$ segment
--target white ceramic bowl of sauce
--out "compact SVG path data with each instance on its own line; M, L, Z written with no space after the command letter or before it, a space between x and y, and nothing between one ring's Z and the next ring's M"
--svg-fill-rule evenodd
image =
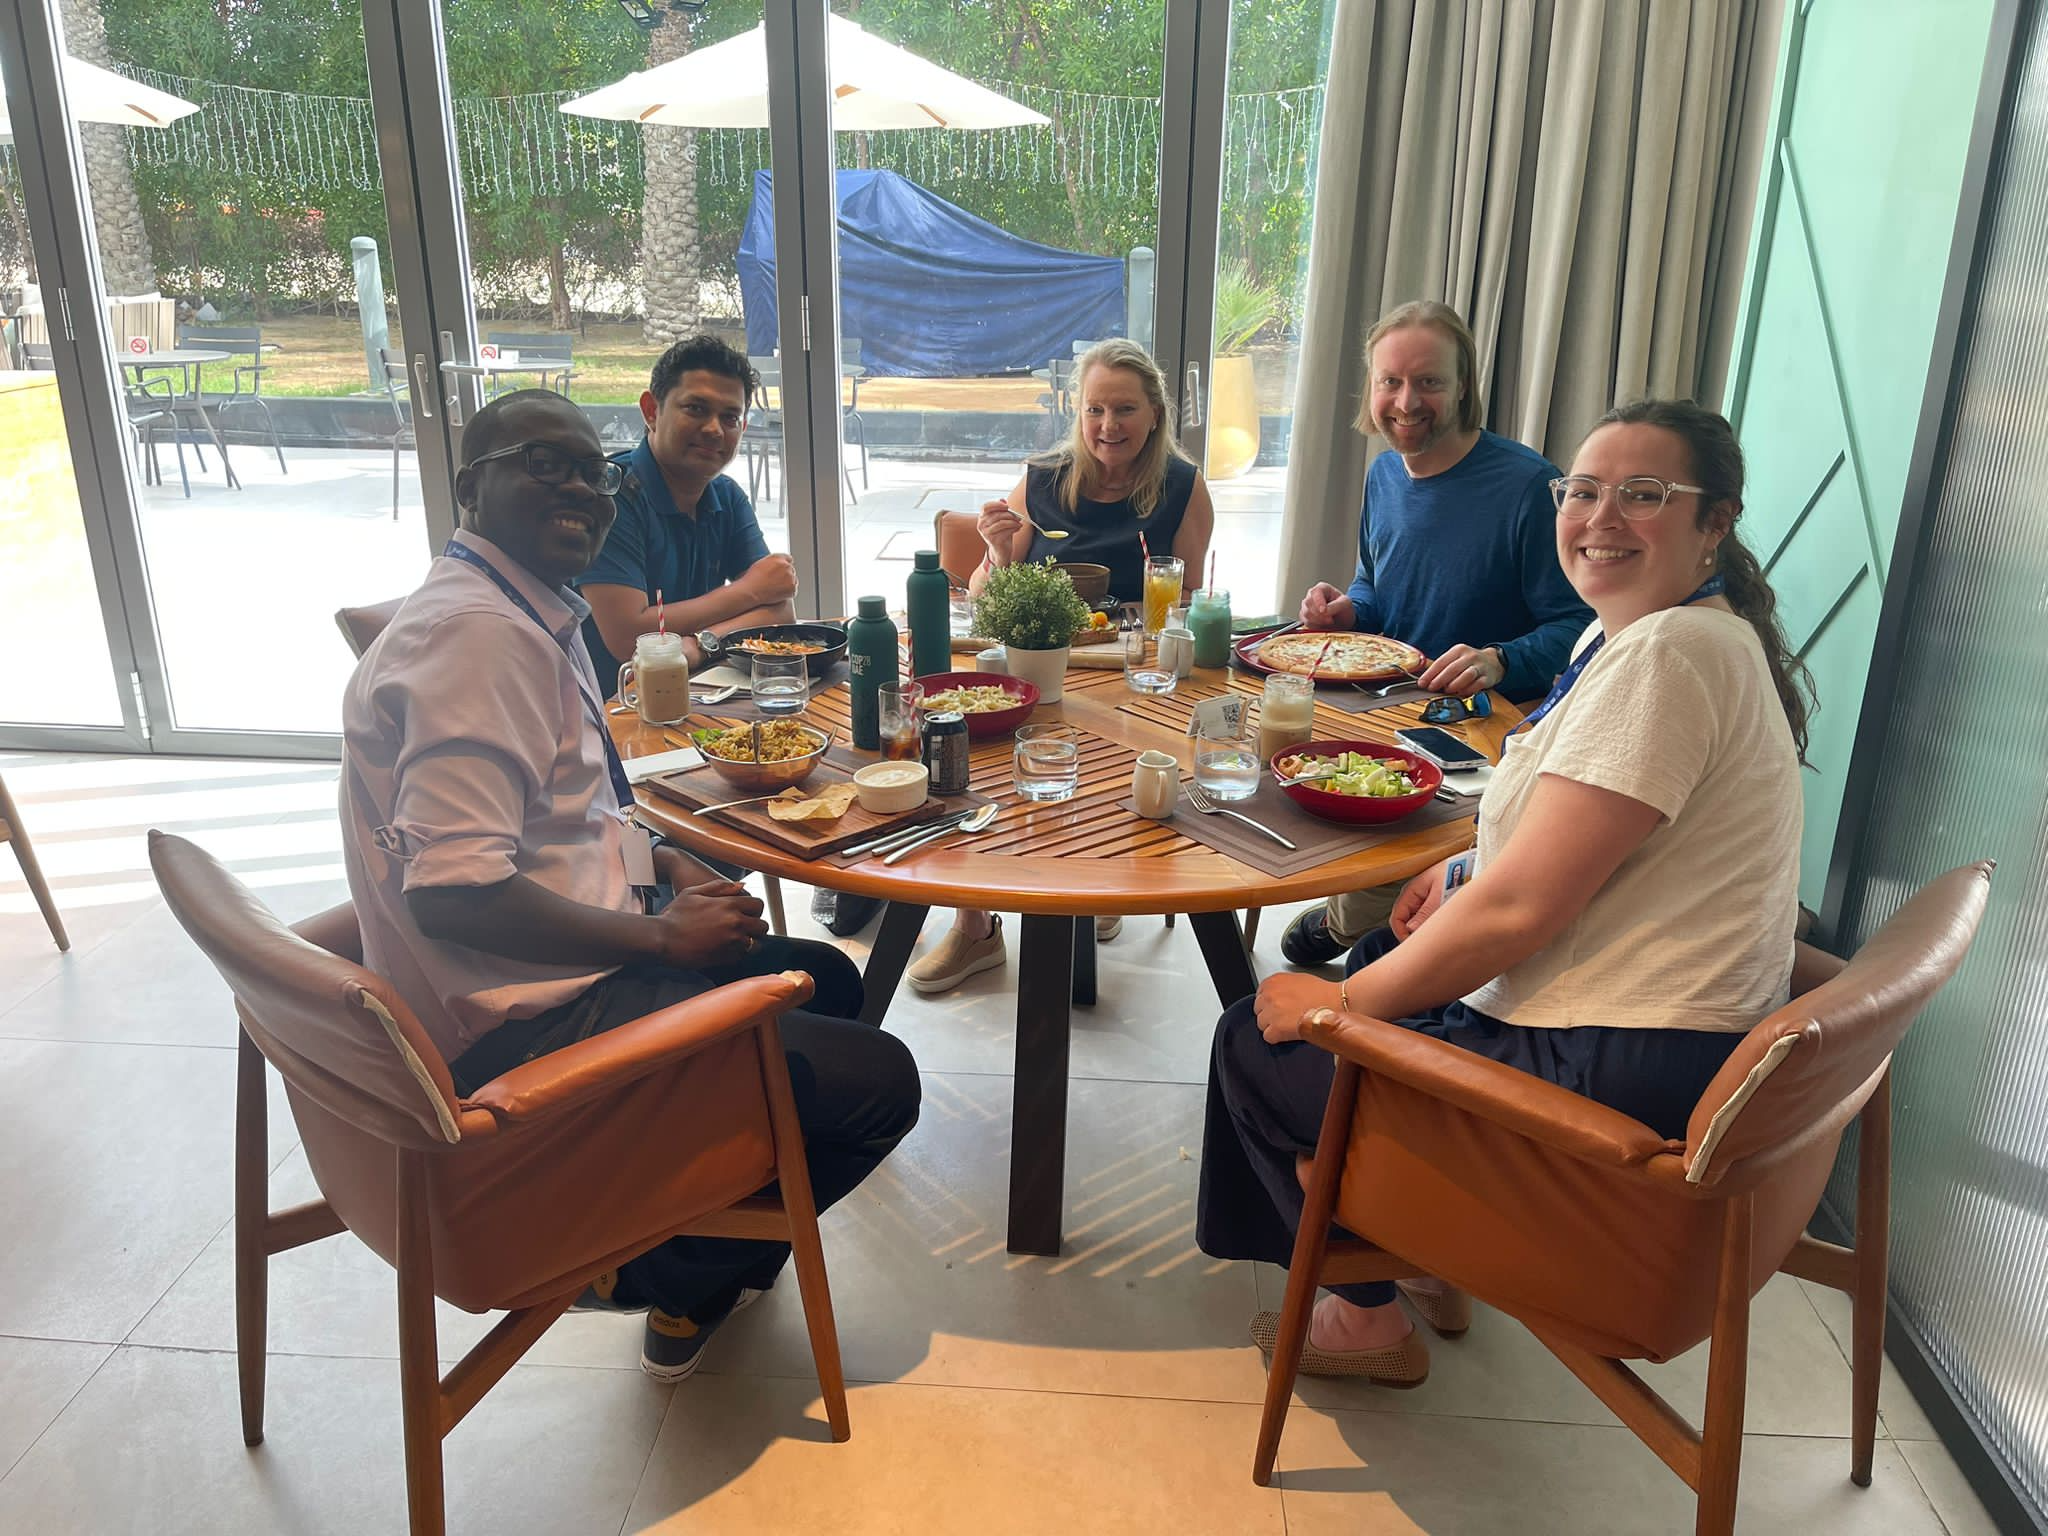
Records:
M856 798L863 809L875 814L891 814L916 808L924 803L928 796L929 770L923 763L910 761L884 761L865 765L853 774Z

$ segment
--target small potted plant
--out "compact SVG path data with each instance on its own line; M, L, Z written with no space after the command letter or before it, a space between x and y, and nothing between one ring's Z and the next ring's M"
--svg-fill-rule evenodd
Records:
M1039 563L1020 562L992 571L975 602L974 631L1005 648L1010 673L1037 686L1042 703L1061 699L1072 635L1089 621L1089 608L1077 593L1070 577L1049 560Z

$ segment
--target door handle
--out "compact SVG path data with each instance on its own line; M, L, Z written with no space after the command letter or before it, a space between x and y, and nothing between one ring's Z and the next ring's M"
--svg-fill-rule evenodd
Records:
M440 372L448 379L448 391L445 396L449 426L458 428L464 424L459 378L463 376L488 377L487 371L479 366L450 360L439 363ZM442 356L452 359L456 350L452 331L444 330L439 333Z
M414 383L413 393L415 408L423 419L433 420L434 416L430 403L434 395L432 374L427 356L423 353L415 353L412 360Z
M1184 421L1187 426L1198 428L1204 425L1204 408L1200 364L1191 362L1187 366L1186 375L1187 408L1184 414Z

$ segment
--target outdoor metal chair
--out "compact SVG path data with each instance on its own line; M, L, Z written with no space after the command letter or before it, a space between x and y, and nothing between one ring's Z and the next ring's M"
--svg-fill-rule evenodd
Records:
M381 346L378 350L383 387L393 412L392 453L392 517L395 522L399 515L400 457L404 448L417 449L417 436L407 410L409 378L403 357L391 348Z
M861 381L866 372L861 359L862 344L860 338L843 338L842 343L842 376L850 383L850 394L842 408L843 436L848 442L858 441L862 475L861 484L863 489L869 489L868 451L864 422L859 410L859 393ZM854 499L849 474L848 487L850 499Z
M53 349L50 344L45 343L23 342L22 347L22 360L27 371L55 371Z
M747 433L744 443L748 464L748 497L757 502L773 495L773 463L781 455L782 427L779 358L750 356L748 361L758 376L758 385L747 414Z
M761 381L747 418L747 436L742 444L748 460L748 489L750 498L758 502L764 494L773 497L772 464L781 458L783 421L779 357L750 356L748 360ZM864 427L850 405L845 410L860 432L864 486L867 480ZM842 476L850 502L857 503L850 471L842 460ZM857 362L859 341L845 342L843 362Z
M176 333L178 347L226 351L233 359L233 384L231 389L216 391L212 404L217 421L232 407L252 405L262 412L282 474L287 472L280 436L268 402L260 395L265 368L260 326L179 326ZM205 401L204 387L195 387L195 398Z
M484 341L502 348L514 349L521 353L517 371L537 374L541 388L553 387L567 397L570 393L569 383L573 375L573 334L568 332L533 333L501 331L485 332ZM490 396L505 392L504 375L493 373L488 382ZM552 387L549 383L550 377L557 380Z
M138 463L145 471L145 484L162 485L163 481L157 454L156 432L167 426L178 459L183 494L189 500L191 490L177 418L172 384L168 378L143 379L123 369L121 373L128 424Z

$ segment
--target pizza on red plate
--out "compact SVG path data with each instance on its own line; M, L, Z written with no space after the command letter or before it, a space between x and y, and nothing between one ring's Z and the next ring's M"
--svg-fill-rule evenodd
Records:
M1386 636L1352 632L1318 633L1298 631L1270 637L1252 648L1249 655L1261 665L1273 671L1310 676L1320 680L1352 682L1381 681L1419 672L1426 659L1418 649Z

